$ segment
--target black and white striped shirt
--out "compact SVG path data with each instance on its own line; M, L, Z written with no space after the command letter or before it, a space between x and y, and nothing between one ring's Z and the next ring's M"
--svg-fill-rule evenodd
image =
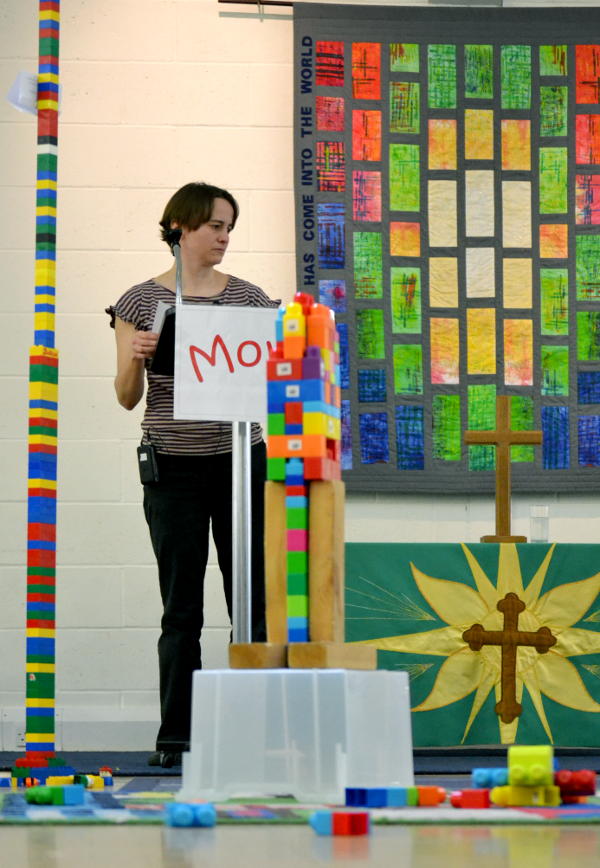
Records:
M142 421L143 441L152 443L158 452L176 455L207 455L232 451L231 423L222 422L178 420L173 419L174 377L152 373L146 360L147 389L145 414ZM159 301L175 304L175 293L158 283L152 278L127 290L115 304L107 309L113 328L115 316L135 326L136 330L151 331L157 306ZM216 296L207 297L183 296L184 302L192 304L212 304L259 307L279 307L280 301L269 298L262 289L234 276L230 276L224 290ZM260 425L253 423L251 427L251 444L259 443L263 435Z

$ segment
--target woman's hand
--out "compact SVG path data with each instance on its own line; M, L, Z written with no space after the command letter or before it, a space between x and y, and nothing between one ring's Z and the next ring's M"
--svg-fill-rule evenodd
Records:
M147 359L152 358L155 352L159 337L158 333L143 331L134 331L131 343L132 355L133 359Z
M117 317L115 321L115 330L117 349L117 373L114 383L118 401L124 408L131 410L138 404L143 395L144 389L144 361L153 356L159 336L155 333L141 331L137 331L132 323L126 322Z

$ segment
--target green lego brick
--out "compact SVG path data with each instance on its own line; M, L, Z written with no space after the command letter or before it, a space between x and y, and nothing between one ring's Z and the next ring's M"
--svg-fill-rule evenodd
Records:
M308 553L304 551L287 552L287 574L307 573L308 567Z
M285 481L285 476L286 458L267 458L267 479L275 481Z
M33 608L27 611L27 616L28 620L32 620L54 622L55 618L55 611L37 610ZM35 606L35 602L30 605Z
M27 567L27 576L36 576L55 577L56 573L56 567L36 567Z
M27 731L38 734L41 733L54 733L54 723L55 725L54 717L42 716L44 717L26 714Z
M407 806L418 806L419 800L417 787L407 787Z
M27 583L27 593L38 593L49 594L54 592L53 586L50 586L41 584L37 584Z
M286 529L308 529L308 509L298 507L296 508L288 508L286 511Z
M54 698L55 692L55 677L53 673L29 673L26 685L26 696L29 698ZM35 675L35 680L31 680L31 675Z
M309 585L308 581L308 577L306 573L301 573L297 574L288 574L287 579L287 595L308 595L308 589Z
M309 605L307 596L287 596L287 613L288 617L307 617Z
M27 663L42 663L53 664L55 661L55 656L48 654L27 654Z
M267 427L268 435L281 435L285 434L285 415L282 413L268 413Z

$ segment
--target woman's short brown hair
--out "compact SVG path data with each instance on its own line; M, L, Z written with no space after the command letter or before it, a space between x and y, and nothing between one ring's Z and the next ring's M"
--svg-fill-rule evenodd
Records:
M185 228L192 231L210 220L212 214L215 198L221 198L225 200L232 206L233 212L232 228L234 227L239 215L239 207L234 197L227 191L212 185L201 182L191 182L180 188L169 200L164 210L160 223L162 240L169 244L169 235L173 222L180 228Z

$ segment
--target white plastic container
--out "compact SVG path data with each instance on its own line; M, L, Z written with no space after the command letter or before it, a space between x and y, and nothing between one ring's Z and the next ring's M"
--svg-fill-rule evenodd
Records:
M183 755L182 788L176 798L221 800L236 796L292 795L300 801L343 802L345 786L367 787L410 786L414 784L408 677L404 672L306 669L302 670L230 670L194 672L191 743L190 752Z

